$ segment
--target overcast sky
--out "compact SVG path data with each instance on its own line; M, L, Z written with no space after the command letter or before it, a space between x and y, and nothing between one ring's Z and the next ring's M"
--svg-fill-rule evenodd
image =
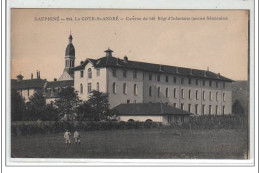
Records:
M20 72L27 80L33 72L36 78L36 70L41 70L41 77L50 80L54 78L59 78L63 71L65 63L64 58L70 30L74 39L73 42L76 52L76 65L87 58L92 58L96 59L105 56L104 52L108 47L114 51L113 56L121 58L127 55L130 60L169 65L206 70L209 66L209 70L218 73L234 80L247 80L248 70L248 15L247 11L237 10L150 10L95 10L33 9L12 9L11 14L11 77L15 78ZM86 20L86 17L117 17L118 15L119 20L112 20L92 21ZM50 21L40 20L40 17L59 17L59 21ZM183 17L186 20L158 20L158 17L166 17L179 18ZM155 20L143 20L144 17L155 17ZM141 20L126 20L134 17L143 19ZM220 18L223 20L212 20L214 16ZM65 19L72 17L73 21L60 19ZM205 19L206 20L191 20L195 18ZM211 20L206 19L211 15ZM75 22L75 17L80 20Z

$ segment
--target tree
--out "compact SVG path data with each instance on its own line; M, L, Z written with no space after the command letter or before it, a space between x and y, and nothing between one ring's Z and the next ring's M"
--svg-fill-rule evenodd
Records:
M89 97L88 104L90 105L91 109L91 111L94 115L94 120L98 121L101 120L107 120L110 115L109 111L109 107L108 94L93 90L91 93L91 95Z
M43 93L34 93L33 95L29 97L29 102L25 105L27 105L28 111L27 120L41 120L45 119L44 117L46 112L45 111L46 105L46 101L42 94Z
M11 90L11 120L14 121L19 121L23 119L25 114L26 114L26 107L24 99L16 90Z
M91 105L90 105L88 101L84 101L78 108L78 120L83 121L81 120L86 121L86 120L89 121L93 121L95 119L95 115Z
M62 88L60 92L58 94L58 99L55 100L54 105L56 107L59 114L62 115L75 113L77 109L81 102L81 100L79 98L77 93L74 88L70 87L66 87L68 88Z
M245 112L243 107L239 101L237 100L236 99L232 107L232 111L234 114L243 115Z

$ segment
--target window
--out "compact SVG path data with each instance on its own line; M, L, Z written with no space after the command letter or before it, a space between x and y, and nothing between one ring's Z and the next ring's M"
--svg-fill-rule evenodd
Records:
M123 77L125 77L126 79L127 75L127 70L123 70Z
M134 84L134 95L137 95L137 86L138 85Z
M116 94L116 83L114 82L112 86L113 90L113 93Z
M225 106L223 106L222 109L222 114L225 115Z
M211 102L212 98L212 92L210 90L209 95L209 99Z
M168 87L167 89L166 87L166 97L169 97Z
M149 79L151 82L152 78L152 73L149 73Z
M96 69L96 76L100 76L100 69Z
M184 79L185 78L181 77L181 84L184 84Z
M159 90L157 92L159 98L160 96L160 88L159 86L157 90Z
M198 97L198 90L196 90L196 100L200 99Z
M160 74L158 74L157 77L157 81L160 81Z
M189 84L191 84L191 78L189 78L188 81Z
M126 94L127 94L127 84L125 82L123 85L123 93Z
M129 98L128 100L127 98L127 104L131 103L130 102ZM133 121L132 118L131 121ZM128 119L128 121L129 121L129 120Z
M184 89L181 89L181 94L183 100L184 98Z
M181 103L181 110L184 110L184 103Z
M99 82L97 82L97 91L99 91Z
M174 88L173 93L174 98L176 98L176 88Z
M188 112L191 112L191 104L188 104Z
M205 80L203 80L202 83L203 86L205 86Z
M175 103L173 103L173 107L176 108L177 106L177 104Z
M216 81L216 88L218 88L218 81Z
M205 115L205 105L202 105L202 115Z
M137 71L134 71L133 74L133 78L137 78Z
M90 67L88 70L88 78L91 79L92 77L92 71Z
M30 96L29 92L29 88L27 91L28 98Z
M80 93L83 94L83 86L84 85L80 84Z
M169 78L168 80L168 76L166 76L165 81L168 82Z
M149 90L149 96L152 96L152 87L150 85Z
M213 86L212 85L212 81L210 79L209 83L209 87Z
M205 91L203 91L203 100L205 100Z
M191 90L189 90L189 99L191 99Z
M168 115L168 123L172 122L172 116L170 115Z
M174 76L173 78L173 82L176 83L177 82L177 78Z
M91 93L92 90L91 83L88 83L88 93Z
M218 115L218 105L216 105L216 107L215 114Z
M199 81L200 80L196 79L196 85L198 85Z
M195 104L195 114L198 114L198 104Z
M113 69L112 72L113 77L116 77L116 69Z
M223 82L223 88L225 88L225 82Z
M212 113L212 107L213 106L209 105L209 115L213 114Z
M84 77L84 71L80 71L80 76L81 78Z
M216 92L216 101L218 101L218 92Z
M225 97L225 93L223 91L223 101L225 102L226 101Z

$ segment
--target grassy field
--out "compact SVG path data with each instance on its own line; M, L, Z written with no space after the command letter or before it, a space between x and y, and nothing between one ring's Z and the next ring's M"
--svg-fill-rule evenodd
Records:
M62 133L56 134L35 135L29 136L12 136L11 141L11 156L21 158L176 158L185 159L189 158L208 159L244 159L247 148L247 135L245 131L239 130L199 130L190 132L189 130L155 129L137 129L135 130L93 131L81 133L81 145L75 145L73 138L70 147L65 144ZM177 133L181 133L181 135L176 135Z

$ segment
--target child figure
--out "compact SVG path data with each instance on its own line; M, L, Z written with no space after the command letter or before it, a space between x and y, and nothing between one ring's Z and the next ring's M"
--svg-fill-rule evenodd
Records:
M70 145L70 137L71 133L67 130L66 131L64 134L65 143L68 145Z
M76 145L79 144L80 144L80 134L77 130L74 132L74 136Z

